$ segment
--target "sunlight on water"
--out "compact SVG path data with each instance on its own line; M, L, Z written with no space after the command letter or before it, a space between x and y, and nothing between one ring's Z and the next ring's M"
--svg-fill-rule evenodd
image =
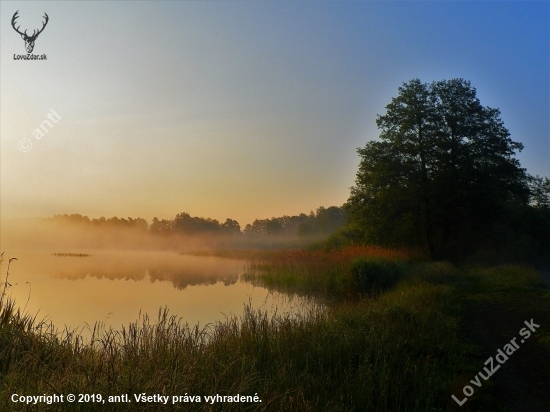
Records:
M38 320L44 319L51 320L57 328L80 329L85 337L96 322L104 322L105 326L117 329L124 325L137 320L139 315L147 313L154 320L160 308L167 307L172 315L180 317L191 325L205 326L233 315L241 316L245 304L251 303L253 308L265 310L269 313L297 313L309 304L304 298L292 297L255 286L240 280L246 261L209 257L186 256L168 252L130 251L79 250L78 253L90 254L86 257L70 256L54 256L52 252L19 250L10 252L5 257L17 257L10 267L10 285L9 292L26 311L37 316ZM3 266L2 280L7 267Z

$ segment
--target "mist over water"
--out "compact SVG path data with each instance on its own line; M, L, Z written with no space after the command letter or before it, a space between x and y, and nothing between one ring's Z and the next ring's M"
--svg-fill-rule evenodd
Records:
M297 236L294 229L294 233L278 233L246 234L239 230L231 233L204 230L191 233L185 233L179 230L159 231L153 230L154 223L148 228L146 220L141 219L121 219L117 222L102 221L97 219L92 220L78 215L58 215L51 218L7 218L3 215L1 221L0 246L2 250L14 249L53 250L62 253L77 249L132 250L156 250L180 252L198 250L243 249L270 249L299 247L323 238L326 234L311 233L306 236ZM80 222L75 216L83 218ZM134 223L139 220L139 224Z
M13 221L2 227L2 248L7 259L17 257L10 267L8 294L14 297L20 306L33 315L37 314L37 320L47 319L60 329L77 329L86 337L96 322L103 322L106 327L118 329L146 314L155 320L159 309L167 307L170 313L193 325L197 323L201 326L223 320L228 316L242 314L244 305L250 303L255 308L277 313L298 311L307 302L302 298L288 296L239 280L247 261L208 256L204 257L183 255L176 251L206 247L206 239L179 239L170 243L161 237L156 244L153 236L128 229L88 230L72 227L61 227L36 220L29 223ZM6 265L2 265L1 280L5 281Z

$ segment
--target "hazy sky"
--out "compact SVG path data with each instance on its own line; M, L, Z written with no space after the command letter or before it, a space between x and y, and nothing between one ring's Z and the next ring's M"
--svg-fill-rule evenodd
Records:
M79 213L94 217L103 216L172 218L180 212L223 220L231 216L243 225L255 219L311 211L319 206L341 205L346 201L359 163L356 149L379 135L375 122L402 83L417 77L426 82L461 77L472 82L483 105L498 107L513 139L526 145L519 158L529 173L550 176L549 103L549 1L437 2L317 2L157 1L0 2L1 216L45 216L61 213ZM14 54L25 54L24 42L11 26L11 18L17 9L22 30L40 29L44 11L49 15L49 24L36 40L34 55L47 54L47 61L14 61ZM32 134L46 118L51 108L62 118L38 141Z

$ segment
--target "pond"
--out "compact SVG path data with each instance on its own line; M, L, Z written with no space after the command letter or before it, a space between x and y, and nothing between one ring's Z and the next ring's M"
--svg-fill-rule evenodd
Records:
M224 319L228 316L242 314L244 305L250 303L253 308L265 310L269 313L277 312L297 313L310 303L303 298L292 297L244 282L241 277L247 261L212 257L198 257L168 252L136 251L79 250L75 253L89 256L54 255L53 251L9 250L5 255L1 279L5 280L7 261L10 257L17 257L18 261L11 261L8 294L15 298L21 308L26 306L25 311L36 316L38 320L46 319L53 322L58 329L78 329L85 337L96 322L103 322L105 326L117 329L137 320L139 316L147 313L154 321L160 309L166 307L171 315L175 315L193 326L198 323L201 327Z

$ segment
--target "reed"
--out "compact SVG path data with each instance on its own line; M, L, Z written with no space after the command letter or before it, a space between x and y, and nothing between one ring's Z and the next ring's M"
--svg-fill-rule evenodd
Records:
M188 395L201 397L201 403L178 403L167 408L151 404L127 403L106 403L100 407L92 403L57 404L53 410L67 411L200 410L246 411L444 411L452 407L451 388L458 382L463 384L463 373L481 362L477 348L463 338L457 289L470 280L461 270L447 263L412 263L388 252L365 254L365 248L336 252L294 252L255 263L255 270L265 270L273 276L302 279L305 289L328 293L327 297L338 296L331 305L305 308L297 315L278 313L270 315L247 304L241 314L204 327L192 326L161 308L155 320L146 315L121 330L105 329L100 323L93 326L91 340L86 340L76 331L58 330L53 326L20 312L10 297L2 301L0 307L0 410L25 411L29 407L9 401L11 394L101 394L106 401L109 395L136 394ZM308 279L327 277L338 270L347 275L364 273L376 279L371 285L380 284L382 290L367 297L345 299L349 284L334 296L330 288L314 286ZM207 404L204 396L217 395L259 395L261 403ZM32 410L52 410L51 406L39 403ZM387 282L386 276L398 273ZM493 275L482 273L484 279Z
M281 252L269 257L252 260L248 265L243 279L286 292L320 296L325 298L341 300L359 298L377 293L389 288L402 278L410 264L412 254L408 251L387 249L378 247L358 246L334 250L329 252L321 250L311 251L306 250Z

